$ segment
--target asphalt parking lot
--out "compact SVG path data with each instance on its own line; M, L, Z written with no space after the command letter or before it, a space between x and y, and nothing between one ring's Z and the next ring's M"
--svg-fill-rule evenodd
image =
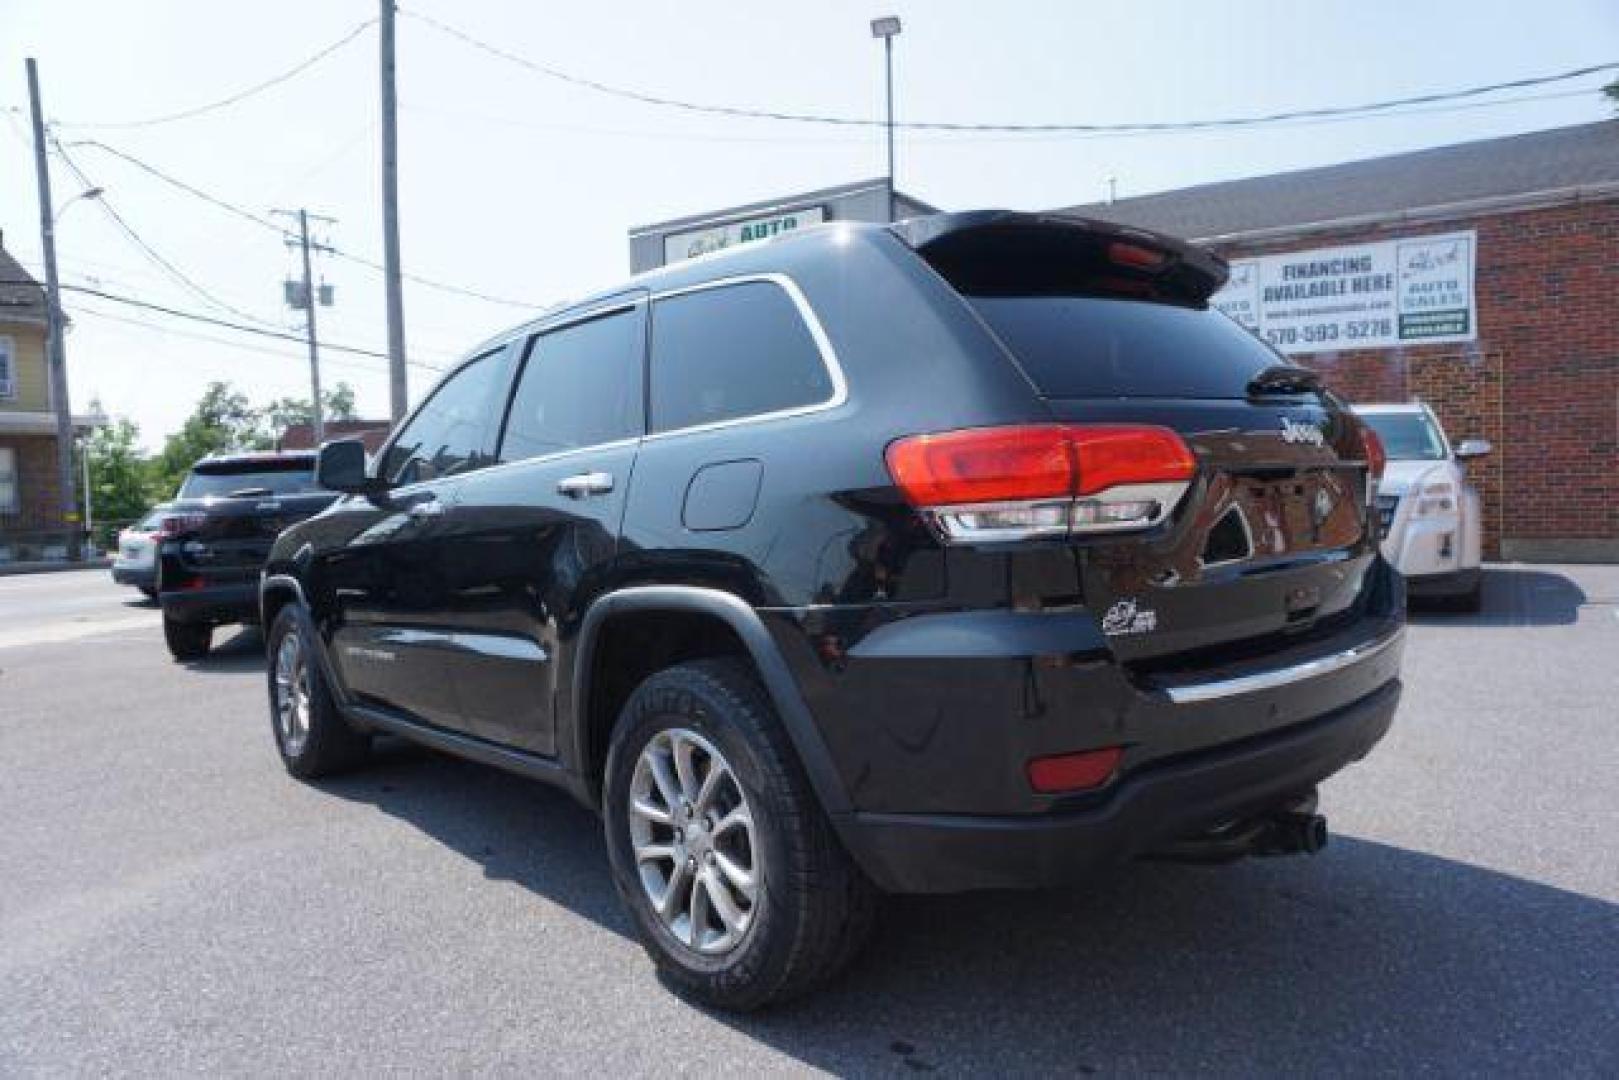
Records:
M1335 836L1324 854L1211 869L1139 864L1074 891L891 900L876 944L848 976L812 1001L744 1019L691 1008L659 985L617 907L595 819L560 794L494 771L395 745L369 771L311 787L287 779L270 745L258 634L221 632L217 654L189 667L169 662L153 611L95 571L0 579L0 1074L356 1072L689 1073L1409 1073L1619 1074L1619 567L1492 567L1481 615L1417 615L1406 656L1407 693L1395 730L1373 756L1323 789Z

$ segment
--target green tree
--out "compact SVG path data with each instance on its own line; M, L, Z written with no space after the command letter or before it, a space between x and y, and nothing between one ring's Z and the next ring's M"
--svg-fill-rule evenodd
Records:
M109 546L118 529L138 518L156 501L153 464L138 447L139 429L129 418L118 416L107 425L94 431L85 446L89 478L91 508L97 527L97 539L104 546ZM94 401L91 412L102 413L101 402Z
M265 435L273 443L291 424L312 424L313 416L309 398L282 397L273 401L260 412ZM324 420L329 421L348 421L357 419L354 390L347 382L338 382L334 389L322 391Z
M168 437L156 463L155 473L162 497L171 497L193 464L208 454L235 451L268 449L273 443L264 430L261 412L252 408L246 395L236 390L228 382L216 381L210 383L191 414L178 431Z

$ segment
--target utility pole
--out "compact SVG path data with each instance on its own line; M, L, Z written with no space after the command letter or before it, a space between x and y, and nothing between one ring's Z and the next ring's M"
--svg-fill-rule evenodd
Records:
M396 424L404 418L408 408L408 397L398 213L396 70L395 65L395 0L381 0L380 23L381 137L384 258L391 418Z
M886 116L887 171L886 175L887 217L890 222L894 222L897 213L894 182L894 107L893 84L893 39L902 31L900 18L891 16L872 20L871 25L872 36L883 39L885 51Z
M317 447L324 441L324 425L317 338L316 304L311 270L310 243L307 210L301 208L298 213L300 230L303 282L303 297L307 318L306 324L311 377L313 441Z
M331 305L331 288L325 285L316 287L312 272L311 251L328 251L328 246L311 241L309 227L310 217L327 224L335 223L335 219L311 214L304 207L296 211L274 209L275 214L297 218L299 232L297 238L287 237L287 245L299 245L301 252L302 284L288 281L285 292L288 305L307 314L306 329L310 365L313 439L317 446L324 441L325 433L319 362L316 308L318 304Z
M73 527L69 533L68 550L70 559L78 560L82 553L82 533L77 526L79 518L74 489L73 432L66 368L65 323L61 307L55 244L55 222L51 196L46 137L36 61L28 57L26 67L30 97L47 299L47 345L50 374L50 396L54 406L56 426L58 502L62 520Z

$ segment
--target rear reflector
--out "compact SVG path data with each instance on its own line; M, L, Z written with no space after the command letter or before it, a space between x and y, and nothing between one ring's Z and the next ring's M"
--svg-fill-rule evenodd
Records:
M887 450L888 469L903 494L947 540L1004 541L1085 531L1113 531L1146 527L1161 521L1178 502L1196 471L1196 459L1177 432L1156 425L1034 425L972 429L908 437L895 441Z
M1122 746L1096 750L1037 758L1027 764L1027 774L1031 786L1037 793L1050 794L1087 790L1101 786L1113 777L1123 753Z

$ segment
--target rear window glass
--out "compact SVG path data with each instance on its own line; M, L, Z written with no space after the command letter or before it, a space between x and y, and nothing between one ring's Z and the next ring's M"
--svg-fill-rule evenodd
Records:
M968 297L969 301L1009 349L1043 396L1055 398L1121 397L1244 398L1249 380L1261 370L1280 362L1277 354L1218 310L1135 300L1082 296Z
M322 490L316 481L313 459L301 459L283 464L245 463L239 466L215 466L195 470L187 476L180 489L179 497L187 499L234 496L243 497L281 495L318 492Z

